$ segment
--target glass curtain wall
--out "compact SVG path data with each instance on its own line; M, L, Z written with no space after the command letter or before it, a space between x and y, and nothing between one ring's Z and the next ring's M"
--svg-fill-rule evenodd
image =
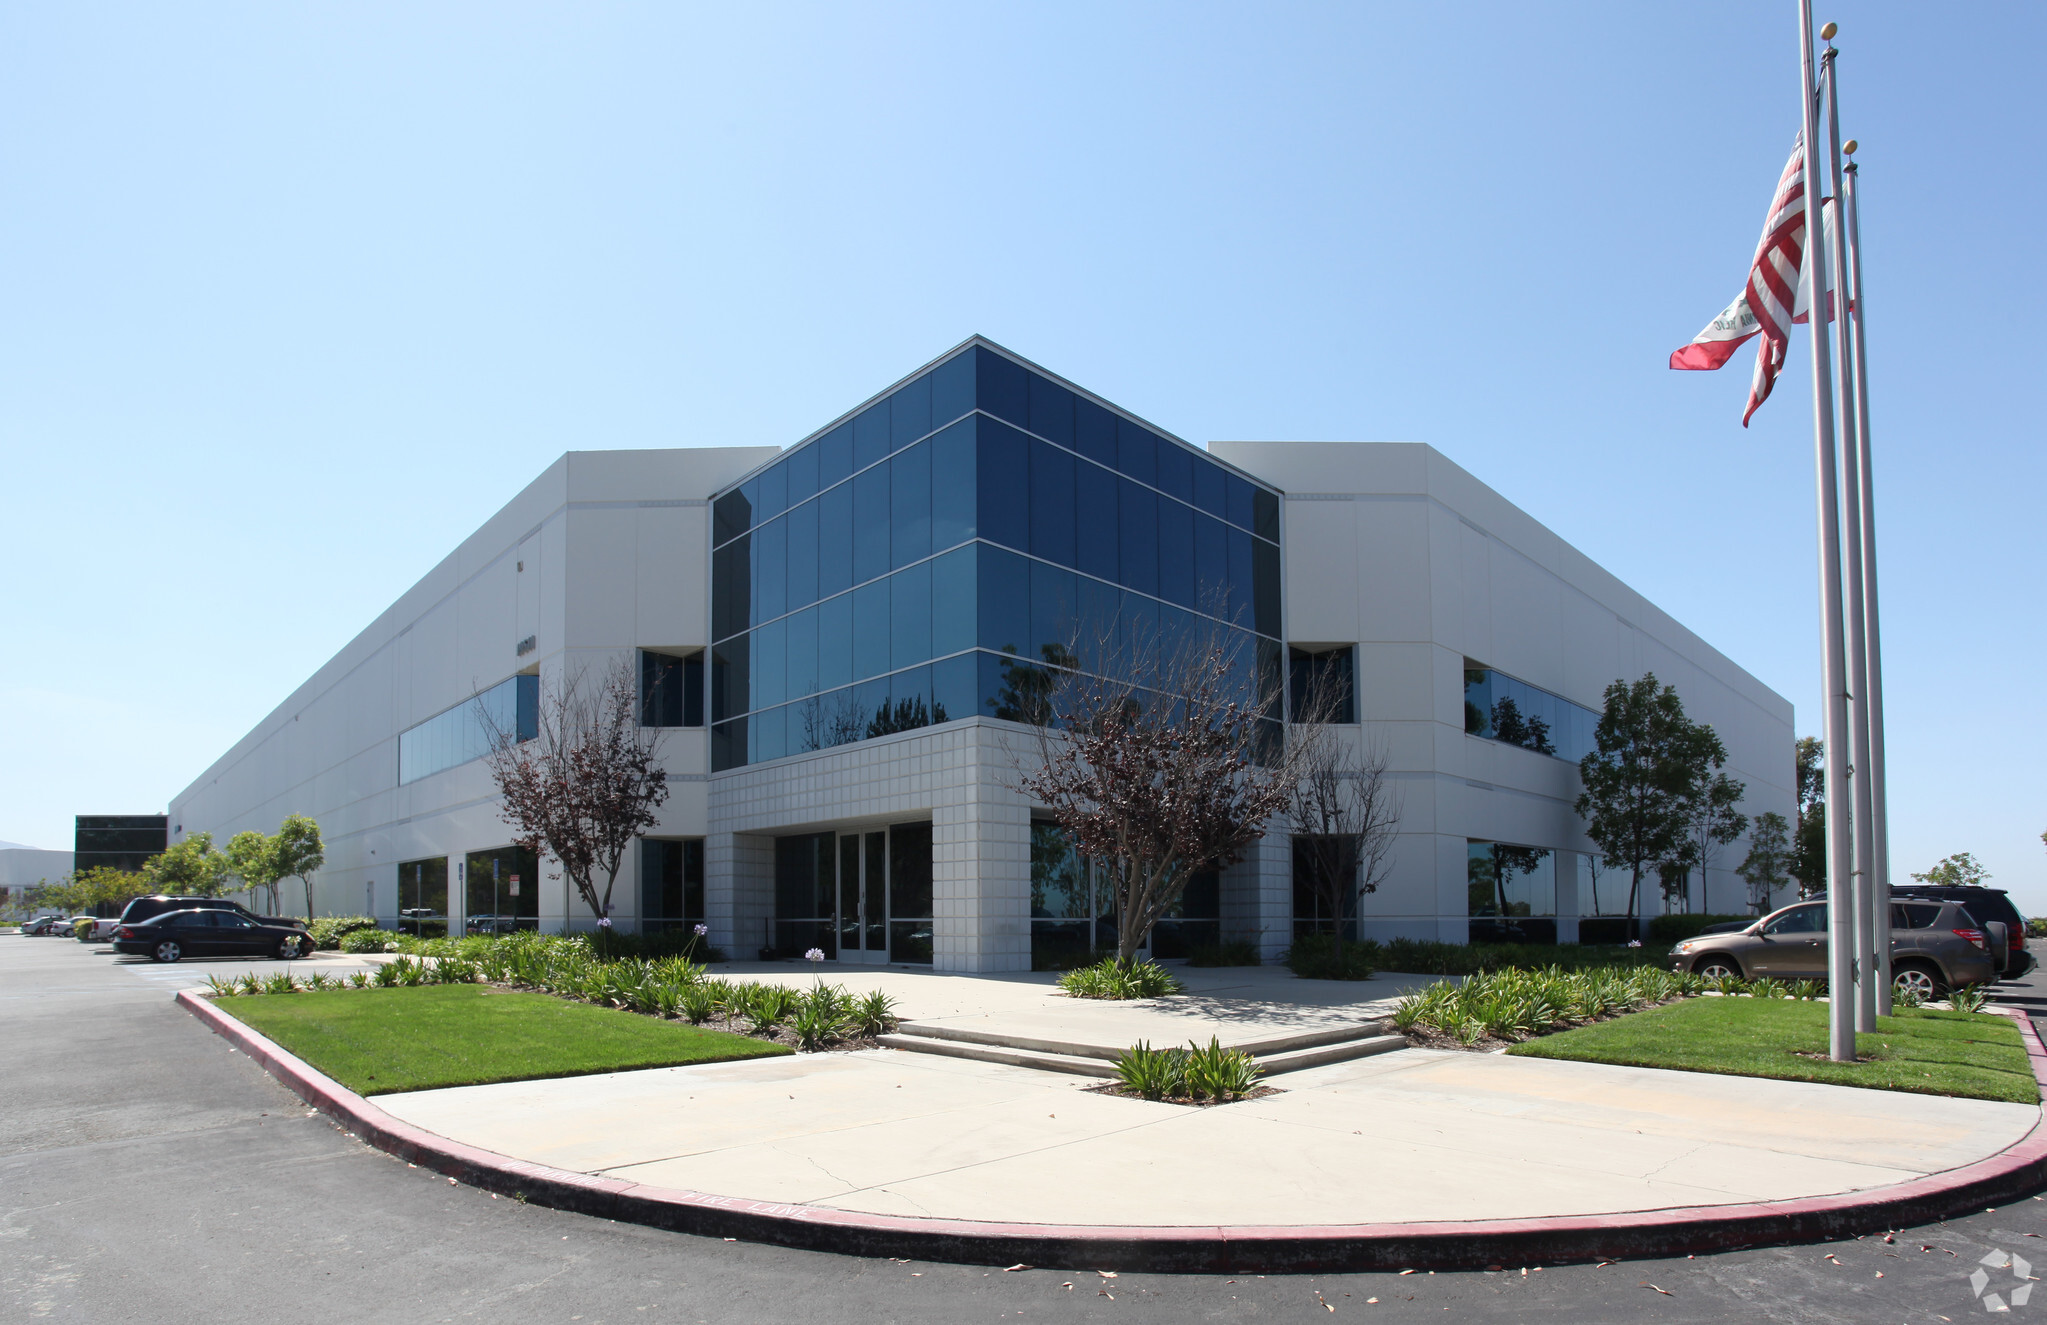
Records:
M640 921L642 932L659 933L674 929L687 929L705 919L705 860L703 839L648 839L641 840L640 875Z
M1473 840L1467 843L1468 935L1469 942L1515 942L1553 945L1556 941L1556 852L1543 848Z
M399 783L404 784L483 757L489 752L492 730L512 732L520 742L534 738L538 724L538 676L518 674L399 734Z
M469 853L464 862L465 934L490 934L538 929L539 880L534 852L516 846ZM572 906L581 906L580 899L572 899Z
M448 915L448 861L445 856L400 863L398 870L398 920L400 931L422 937L443 937L447 935Z
M983 347L970 347L714 500L712 694L714 771L975 715L1016 716L1020 668L1063 654L1082 621L1144 639L1192 629L1203 618L1240 631L1246 665L1270 691L1282 684L1278 494Z
M1596 749L1595 733L1600 714L1466 658L1464 676L1466 733L1511 744L1576 763Z

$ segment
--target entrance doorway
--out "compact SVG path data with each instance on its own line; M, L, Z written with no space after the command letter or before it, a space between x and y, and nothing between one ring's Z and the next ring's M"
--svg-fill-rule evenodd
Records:
M793 835L776 839L776 911L770 948L777 957L801 956L813 947L842 962L865 964L895 963L929 964L933 961L932 886L932 827L929 820L847 832Z
M839 961L878 964L888 961L886 894L888 855L888 834L884 829L860 833L845 833L838 836L838 888L837 931L839 938Z

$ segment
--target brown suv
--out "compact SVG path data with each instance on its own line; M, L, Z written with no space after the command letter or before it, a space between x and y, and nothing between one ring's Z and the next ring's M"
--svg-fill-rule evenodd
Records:
M1717 977L1827 980L1828 973L1828 923L1826 901L1807 901L1784 908L1738 932L1701 935L1678 943L1670 953L1672 969ZM1940 997L1951 987L1992 982L1997 977L1983 930L1963 907L1953 901L1903 900L1892 904L1892 966L1895 983L1926 998Z

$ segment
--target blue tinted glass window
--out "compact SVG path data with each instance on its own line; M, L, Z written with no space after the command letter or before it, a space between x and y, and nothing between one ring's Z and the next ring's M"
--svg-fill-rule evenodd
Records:
M934 427L954 421L974 408L975 372L975 351L970 351L957 355L931 372L932 418Z
M786 460L772 465L757 477L757 501L755 516L757 523L770 520L785 509L787 504L787 481Z
M762 762L783 757L788 751L786 744L786 711L778 708L767 712L754 714L751 721L750 762Z
M819 593L819 501L808 501L790 511L784 518L787 529L788 589L787 607L792 610L806 606L815 601Z
M1028 462L1027 439L1015 430L983 418L978 425L977 481L979 492L979 536L1018 549L1028 548Z
M842 484L825 492L818 500L818 593L822 596L840 592L853 584L853 485Z
M1127 587L1149 594L1158 594L1158 522L1156 493L1127 480L1119 482L1119 520L1121 582Z
M1253 617L1255 629L1261 634L1276 637L1281 635L1281 583L1279 551L1273 544L1253 539Z
M1120 559L1118 545L1117 479L1114 474L1096 465L1081 463L1076 468L1076 566L1083 572L1112 581L1118 580Z
M925 664L901 671L888 678L891 709L886 726L891 731L912 730L930 725L931 677L929 664Z
M727 493L717 499L713 506L714 542L723 543L747 531L751 526L751 501L743 487Z
M816 611L817 684L821 690L848 684L853 678L853 637L852 616L854 595L842 594L818 605Z
M1158 439L1153 433L1127 420L1118 420L1118 468L1124 475L1147 484L1155 484L1157 477L1156 467Z
M853 591L853 659L855 677L865 678L886 672L889 668L891 620L889 580L881 580Z
M1236 625L1247 628L1252 625L1252 588L1255 576L1253 551L1254 539L1249 533L1230 527L1226 532L1228 564L1229 595L1227 617Z
M929 556L931 551L931 447L927 442L900 452L889 461L891 489L890 525L891 533L891 565L900 567Z
M1160 500L1158 504L1159 534L1160 541L1158 572L1161 596L1183 607L1196 606L1194 593L1195 579L1193 525L1194 511L1177 501Z
M863 412L853 420L854 436L854 463L856 471L886 456L891 448L890 402L884 399Z
M853 469L853 424L849 421L828 432L813 444L818 456L820 490L851 476Z
M1195 457L1192 467L1193 503L1197 508L1219 519L1227 518L1226 488L1226 472L1212 462Z
M1227 504L1226 517L1229 522L1241 528L1252 529L1254 525L1253 516L1253 486L1245 480L1233 474L1225 473L1226 500Z
M985 546L978 550L978 638L981 645L999 652L1006 649L1025 655L1030 649L1030 563L1020 556Z
M1070 453L1036 440L1030 443L1030 552L1070 567L1075 564L1075 459Z
M897 572L891 579L891 637L890 666L898 668L913 663L927 661L931 656L931 564L926 562Z
M715 646L712 651L712 704L714 721L744 713L750 708L750 635L738 635Z
M712 771L722 771L744 765L746 761L748 741L747 736L747 721L744 717L716 725L712 730Z
M1063 445L1071 446L1074 439L1074 395L1064 388L1032 372L1028 381L1029 431Z
M1218 612L1226 618L1229 614L1228 582L1229 578L1226 525L1206 514L1194 514L1193 519L1195 601L1201 610Z
M881 465L858 474L852 482L853 500L854 582L861 582L886 573L889 568L890 547L889 466Z
M787 475L787 498L791 508L815 494L819 489L819 456L814 444L792 450L784 463Z
M931 461L932 547L940 550L977 536L976 513L976 432L973 420L967 419L952 424L931 440Z
M856 739L886 734L889 729L889 680L885 676L863 682L852 689L852 710L857 716L859 735Z
M1253 533L1278 543L1280 536L1280 499L1271 492L1253 488Z
M976 664L976 697L978 704L977 712L998 717L1006 676L1004 655L984 651L972 655Z
M976 546L969 544L942 555L931 562L931 651L933 655L943 655L972 647L975 642L976 606Z
M979 710L978 675L978 660L985 655L974 653L965 653L934 663L931 668L933 697L932 722L938 723L974 716Z
M1097 670L1109 670L1116 666L1116 655L1123 651L1128 642L1121 639L1121 603L1126 590L1085 577L1078 577L1078 612L1076 626L1080 666Z
M787 634L785 621L776 621L753 631L753 706L758 709L778 704L787 699Z
M819 615L815 607L794 614L787 619L787 696L795 700L814 693L818 690L818 637Z
M1161 439L1157 445L1158 486L1163 492L1190 503L1193 498L1193 476L1194 458L1190 452L1177 444Z
M1101 406L1082 398L1075 398L1074 445L1081 455L1113 470L1118 464L1117 417Z
M890 396L892 448L898 449L928 434L932 427L931 379L925 375L906 385Z
M979 408L997 417L1022 427L1028 427L1027 372L1023 367L986 349L977 349L975 353L977 368L977 401Z
M753 535L755 570L755 620L764 620L779 616L786 610L787 572L787 526L785 521L775 520L757 529Z
M750 553L751 536L742 534L739 538L716 550L713 555L713 638L722 638L746 629L750 623L752 578Z
M1032 562L1031 567L1031 657L1038 659L1059 657L1075 645L1075 629L1078 610L1078 579L1072 572L1040 562Z

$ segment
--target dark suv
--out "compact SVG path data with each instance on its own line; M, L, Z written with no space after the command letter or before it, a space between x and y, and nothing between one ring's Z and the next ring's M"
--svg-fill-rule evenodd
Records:
M1974 886L1940 886L1915 883L1891 888L1893 900L1925 899L1957 902L1979 922L2000 922L2006 927L2008 956L1999 966L2000 979L2020 979L2034 967L2035 959L2026 946L2026 920L2018 911L2005 890Z
M135 897L126 907L119 919L121 924L132 926L169 912L188 910L220 910L236 913L259 925L294 927L304 931L305 922L293 917L266 917L253 912L238 903L222 898L181 897L162 895Z

